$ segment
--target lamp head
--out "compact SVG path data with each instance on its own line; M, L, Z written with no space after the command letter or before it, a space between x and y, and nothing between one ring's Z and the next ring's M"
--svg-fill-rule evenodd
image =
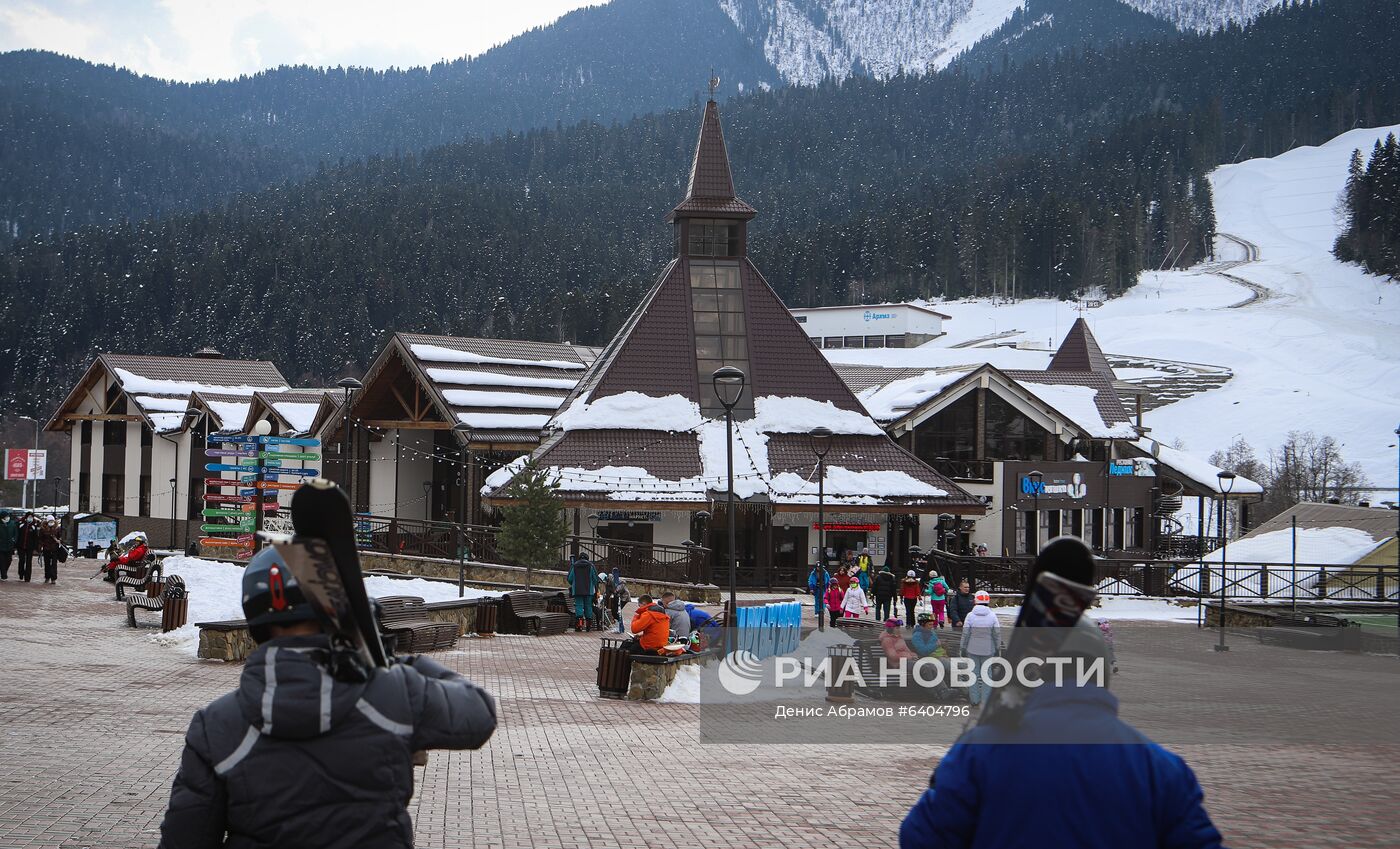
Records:
M254 423L253 432L254 434L260 436L266 436L270 434L272 429L271 424L267 419L261 419Z
M1027 478L1028 478L1035 483L1040 483L1043 479L1043 473L1038 470L1033 470L1027 473Z
M813 451L819 459L824 459L830 449L833 436L833 432L828 428L824 426L820 426L809 432L809 437Z
M702 510L695 513L695 519L703 523L707 523L712 517L710 511Z
M746 381L746 377L743 371L733 366L723 366L712 372L712 381L714 390L721 403L727 411L732 409L737 403L743 391Z
M1220 471L1217 475L1222 493L1227 495L1232 491L1237 475L1229 471Z

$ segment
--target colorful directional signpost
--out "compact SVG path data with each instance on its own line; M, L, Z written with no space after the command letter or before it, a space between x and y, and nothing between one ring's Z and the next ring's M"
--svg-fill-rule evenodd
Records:
M203 515L207 521L200 528L207 535L200 540L201 544L213 548L232 549L234 557L250 557L253 551L256 531L268 525L281 510L280 493L300 488L303 479L319 474L319 469L306 467L307 462L320 460L320 441L313 438L265 436L246 434L210 434L207 439L205 471L218 476L206 478Z

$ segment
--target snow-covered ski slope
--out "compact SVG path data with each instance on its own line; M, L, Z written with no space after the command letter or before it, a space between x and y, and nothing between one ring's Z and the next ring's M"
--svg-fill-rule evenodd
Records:
M1400 422L1400 286L1336 261L1329 251L1339 231L1337 207L1352 150L1362 148L1363 154L1397 127L1353 130L1322 146L1298 148L1283 155L1220 167L1212 175L1220 237L1218 260L1184 271L1144 274L1131 292L1085 314L1106 353L1226 366L1235 374L1223 388L1198 394L1148 413L1144 423L1163 441L1181 440L1189 451L1203 457L1241 435L1262 455L1281 444L1291 429L1336 436L1347 459L1361 462L1374 485L1395 487L1395 428ZM996 306L988 300L938 303L936 308L954 318L943 325L950 335L913 350L827 351L832 360L925 368L989 360L981 339L1057 344L1078 314L1073 304L1041 299ZM1008 367L1043 368L1047 354L999 350L990 359ZM1144 377L1124 370L1121 379Z

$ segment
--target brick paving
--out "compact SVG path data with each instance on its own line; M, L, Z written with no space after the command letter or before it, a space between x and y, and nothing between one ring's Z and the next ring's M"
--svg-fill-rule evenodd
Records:
M497 695L502 725L487 748L475 753L434 752L419 770L412 811L420 847L499 847L894 846L903 813L922 789L942 747L922 744L740 747L697 743L697 706L602 701L594 687L596 634L539 639L507 636L459 642L459 649L435 656ZM57 586L0 582L0 847L153 847L191 712L236 685L241 665L194 660L148 639L154 629L130 630L108 584L87 580L96 566L78 559L63 565ZM1301 743L1235 745L1192 744L1172 747L1191 762L1206 789L1208 807L1232 847L1400 846L1397 818L1400 748L1390 744L1335 743L1332 720L1300 712ZM1135 694L1156 691L1150 676L1129 670L1121 678L1125 710ZM1229 672L1188 666L1182 670L1211 686ZM1249 665L1251 653L1241 646L1233 663Z

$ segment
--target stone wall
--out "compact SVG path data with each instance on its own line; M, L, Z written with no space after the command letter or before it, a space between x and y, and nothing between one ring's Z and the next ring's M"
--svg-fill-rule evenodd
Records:
M654 700L660 697L665 690L675 678L681 666L693 664L704 665L715 659L715 655L706 653L692 656L682 656L672 663L647 663L633 661L631 665L629 687L626 698L630 700Z
M242 662L257 647L246 626L236 627L200 628L198 658L234 662ZM485 600L479 599L427 603L420 608L428 620L434 622L447 622L458 624L458 636L475 634L477 607Z
M360 555L363 569L385 571L423 577L432 577L456 580L458 576L458 565L456 561L364 551ZM697 603L716 604L721 603L721 592L717 586L708 584L696 585L627 579L627 585L634 598L644 593L658 597L665 590L675 591L683 600ZM465 579L468 583L506 589L524 588L526 570L520 567L469 561L465 565ZM567 587L566 573L558 570L534 570L532 574L532 588L561 590Z
M198 657L202 659L212 659L233 662L239 662L245 660L257 646L246 627L227 630L206 628L200 628Z

